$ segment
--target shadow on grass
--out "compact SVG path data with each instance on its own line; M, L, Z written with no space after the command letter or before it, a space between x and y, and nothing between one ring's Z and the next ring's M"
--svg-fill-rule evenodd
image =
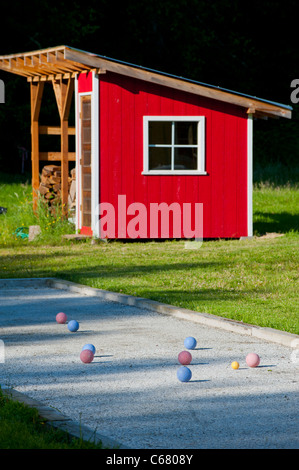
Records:
M143 317L148 314L147 310L132 307L104 300L106 298L96 299L91 296L65 295L64 291L59 291L58 298L56 289L48 290L39 288L27 292L26 289L19 291L2 290L0 306L0 327L12 327L11 331L1 338L7 340L9 335L13 343L16 332L15 328L29 327L27 325L44 325L39 332L40 338L46 338L55 341L61 337L62 332L66 340L74 336L65 326L61 328L55 324L55 314L59 311L64 311L69 319L74 318L82 319L83 323L77 336L87 336L91 333L90 324L99 313L106 319L110 317L116 319L123 316L125 308L127 317L134 316ZM258 290L242 292L225 289L220 290L216 288L191 290L184 289L180 290L170 289L153 290L147 287L138 290L138 296L178 306L189 308L201 302L225 302L240 301L257 293ZM22 338L22 342L32 341L32 337L25 331L19 330L17 337ZM55 331L48 334L46 325L55 325ZM44 303L46 295L46 306Z
M155 273L164 273L176 271L181 271L184 273L193 269L200 269L204 270L212 268L219 269L227 263L219 262L206 262L202 261L186 263L156 264L132 265L127 265L123 266L110 264L96 264L97 260L95 258L95 263L91 266L76 266L70 269L63 269L62 263L54 274L52 267L47 268L46 262L54 256L63 258L68 257L82 257L82 252L68 252L62 251L60 252L37 254L32 253L24 254L14 254L13 257L16 264L16 269L20 275L13 277L22 277L31 262L37 260L45 259L45 268L40 269L40 266L33 266L30 272L30 277L57 277L76 282L84 283L84 279L89 279L126 278ZM11 263L12 255L1 255L1 263L4 265ZM4 278L8 276L2 271L0 278ZM20 266L24 266L24 270L20 272Z
M276 213L266 212L260 212L258 211L254 213L254 218L261 219L265 220L260 220L254 221L253 226L254 232L263 235L267 233L275 232L280 233L286 233L292 231L299 231L299 214L294 215L287 212Z

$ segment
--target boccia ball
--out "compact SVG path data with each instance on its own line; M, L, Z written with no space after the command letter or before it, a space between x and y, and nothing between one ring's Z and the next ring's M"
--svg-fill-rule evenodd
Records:
M183 366L179 368L177 372L177 378L182 382L187 382L191 379L192 375L192 374L191 370L187 367L185 366Z
M94 355L96 351L96 350L95 346L92 344L85 344L82 349L82 351L87 349L93 352Z
M93 352L89 349L84 349L86 350L82 350L80 354L80 358L83 363L89 363L93 361L94 356Z
M60 312L56 315L56 319L57 323L61 324L65 324L67 320L67 316L64 312Z
M231 364L231 367L236 370L239 368L239 363L237 361L233 361Z
M184 341L184 345L187 349L191 349L191 350L195 349L195 348L197 344L197 342L195 338L190 336L191 337L187 337Z
M72 321L68 322L68 327L69 331L74 332L76 332L79 328L79 323L75 320L70 320Z
M246 362L249 367L253 368L258 366L260 362L260 357L255 353L249 353L246 357Z
M178 356L178 361L183 365L188 365L190 364L192 360L192 356L190 352L186 351L181 351Z

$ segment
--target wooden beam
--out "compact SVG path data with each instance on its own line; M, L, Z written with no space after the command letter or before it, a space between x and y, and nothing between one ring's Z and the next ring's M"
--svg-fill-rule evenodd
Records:
M62 112L62 108L61 99L62 101L61 94L61 80L57 79L56 79L52 81L53 88L55 96L59 114L61 120Z
M8 61L2 60L1 59L0 65L0 69L8 72L23 76L29 77L33 77L35 73L27 71L25 68L18 66L17 66L14 68L10 67Z
M31 146L32 174L32 180L33 202L33 210L35 211L37 208L37 200L38 196L37 192L39 185L39 150L38 127L38 121L31 121Z
M44 87L44 82L40 82L34 83L33 81L30 85L31 116L31 141L32 147L31 151L32 167L32 178L33 200L33 209L36 210L37 208L37 192L39 185L39 125L38 121L40 112L41 103Z
M33 121L38 121L40 112L41 104L42 97L44 88L44 83L42 82L38 82L36 83L32 83L31 86L31 116Z
M61 77L52 81L57 104L60 117L61 120L68 120L70 109L74 88L74 80L70 77L65 80Z
M50 126L42 125L44 126L39 126L39 134L42 135L61 135L61 127L59 126ZM68 127L68 135L75 135L75 127Z
M69 72L69 70L65 68L58 69L55 64L49 63L45 54L40 54L39 57L38 63L38 67L44 75L56 74L58 72Z
M68 202L68 177L69 173L68 158L68 122L71 103L72 98L74 89L74 80L70 78L66 82L61 79L62 89L62 104L61 127L61 185L62 203L63 213L67 216Z
M62 119L68 121L70 110L73 95L74 87L74 80L70 78L69 78L65 86L64 93L63 101L62 114Z
M62 120L61 123L61 195L62 209L63 215L67 216L68 204L68 176L69 172L68 159L68 120Z
M61 153L60 151L58 152L39 152L39 160L44 161L61 161ZM76 153L74 152L68 152L68 161L76 161Z
M64 54L62 53L58 54L58 51L55 52L51 52L47 54L47 63L59 70L59 68L63 69L64 71L68 71L72 72L76 71L79 72L85 70L86 68L87 67L82 64L78 63L75 64L71 61L65 60L64 58Z
M69 161L68 154L68 121L70 109L74 88L74 81L71 77L66 80L60 78L52 81L60 118L61 152L61 198L63 213L66 217L67 213L68 201L68 175L69 171L68 162Z

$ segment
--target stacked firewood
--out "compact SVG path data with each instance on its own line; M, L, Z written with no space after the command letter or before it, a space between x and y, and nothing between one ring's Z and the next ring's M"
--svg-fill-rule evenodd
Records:
M40 194L48 203L50 210L55 208L56 204L61 202L61 167L56 165L47 165L42 168L41 179L39 189ZM72 209L75 205L75 181L76 177L75 170L74 168L70 173L71 176L68 177L68 190L69 194L68 201L69 209Z

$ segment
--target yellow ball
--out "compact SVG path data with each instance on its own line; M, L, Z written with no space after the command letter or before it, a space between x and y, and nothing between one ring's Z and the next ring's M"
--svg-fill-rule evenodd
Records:
M235 362L232 362L231 367L234 369L238 369L239 367L239 363L237 361L233 361Z

